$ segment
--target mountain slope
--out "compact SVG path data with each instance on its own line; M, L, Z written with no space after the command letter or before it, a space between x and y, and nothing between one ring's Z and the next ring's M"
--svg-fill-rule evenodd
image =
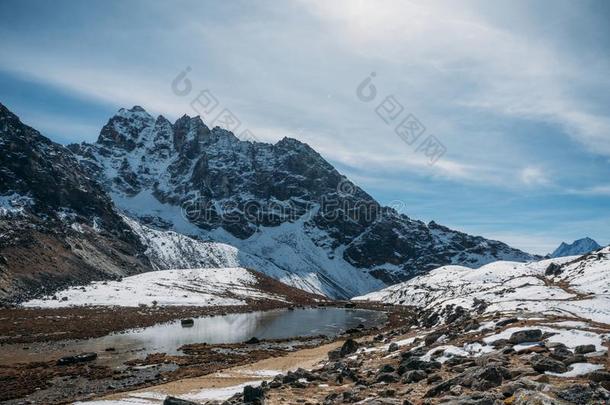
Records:
M550 256L553 258L567 256L582 255L593 251L601 248L601 246L594 240L590 238L586 237L585 238L579 239L575 241L571 244L567 244L563 241L560 245Z
M61 291L54 295L28 301L22 304L27 307L40 307L53 308L75 306L114 306L137 307L141 305L180 306L227 306L244 305L264 301L276 301L284 304L302 301L315 302L316 297L299 290L290 288L259 273L242 268L200 268L196 269L181 269L154 271L127 277L117 281L95 282L84 287L72 287Z
M403 283L392 286L380 291L354 298L354 300L369 300L404 305L411 305L420 308L430 322L446 321L464 313L509 314L533 313L540 315L557 315L580 318L602 323L610 324L610 247L607 247L583 256L572 256L527 263L501 262L490 263L478 269L472 269L460 266L444 266Z
M71 283L138 273L148 269L148 262L138 255L142 248L137 237L115 211L113 203L98 183L87 176L71 152L63 146L54 143L23 123L4 106L0 104L0 300L9 299L13 300L44 293Z
M457 264L476 267L497 260L532 260L532 256L499 242L458 232L432 222L427 225L381 205L365 192L347 180L309 146L294 139L285 138L275 144L241 141L230 132L217 127L210 129L197 117L184 116L173 123L161 116L154 118L139 106L129 110L122 109L104 126L96 143L69 146L90 176L100 180L117 206L133 218L160 229L171 230L206 240L225 243L261 260L254 268L271 275L279 271L298 275L298 280L306 280L310 290L335 297L348 297L364 293L409 278L445 264Z

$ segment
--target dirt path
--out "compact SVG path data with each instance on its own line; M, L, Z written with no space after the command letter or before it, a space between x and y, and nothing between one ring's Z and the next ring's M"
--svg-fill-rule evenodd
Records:
M104 400L125 401L129 399L140 398L145 399L153 403L161 403L163 398L168 395L175 396L193 396L199 391L211 389L216 390L229 387L233 387L253 381L270 380L275 375L299 368L311 369L327 358L328 351L338 348L344 342L339 341L313 348L296 351L281 357L270 358L246 365L230 368L205 376L180 380L132 391L112 395L96 399L100 401Z

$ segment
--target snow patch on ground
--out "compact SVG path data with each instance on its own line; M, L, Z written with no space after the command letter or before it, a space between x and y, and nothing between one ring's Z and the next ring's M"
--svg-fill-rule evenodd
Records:
M554 376L567 378L571 377L575 377L587 374L594 371L599 370L604 368L604 366L599 364L581 363L575 363L569 366L570 370L564 373L545 372L546 374Z

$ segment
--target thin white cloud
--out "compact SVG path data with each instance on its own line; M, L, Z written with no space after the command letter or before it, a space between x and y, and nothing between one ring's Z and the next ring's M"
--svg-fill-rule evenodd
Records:
M568 189L567 192L569 194L589 196L610 196L610 184L602 184L585 188L577 189Z
M357 53L369 58L376 58L392 65L403 65L407 78L416 71L415 81L429 85L431 76L450 77L466 85L463 89L457 89L451 101L456 105L483 110L498 114L547 122L556 124L569 136L580 142L594 153L610 155L610 116L597 111L589 99L579 96L578 88L593 82L610 90L610 81L607 75L595 67L583 65L577 54L564 52L564 44L545 41L527 36L519 20L512 24L510 31L493 23L468 2L461 3L459 8L448 2L382 0L378 1L334 1L314 0L303 2L304 6L323 21ZM571 21L564 15L555 19L550 15L541 23L550 27ZM536 30L545 31L543 25Z
M547 175L542 168L533 166L529 166L522 169L520 173L520 178L522 182L526 185L530 186L539 185L549 185L550 181Z

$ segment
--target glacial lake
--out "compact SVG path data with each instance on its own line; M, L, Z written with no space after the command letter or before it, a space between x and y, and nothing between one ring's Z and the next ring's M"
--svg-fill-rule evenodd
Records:
M43 361L54 360L63 356L87 352L98 352L98 364L116 365L128 359L145 357L149 353L163 352L170 354L181 354L178 348L185 344L198 343L206 343L211 344L244 342L253 337L260 339L282 339L303 336L314 336L318 335L335 336L360 324L366 327L380 326L388 319L384 313L370 310L324 307L320 308L299 308L292 310L277 310L194 318L194 324L189 327L182 326L180 320L139 329L134 329L97 338L82 340L71 340L43 343L0 345L0 364L12 364L20 362ZM105 350L114 347L114 352Z

